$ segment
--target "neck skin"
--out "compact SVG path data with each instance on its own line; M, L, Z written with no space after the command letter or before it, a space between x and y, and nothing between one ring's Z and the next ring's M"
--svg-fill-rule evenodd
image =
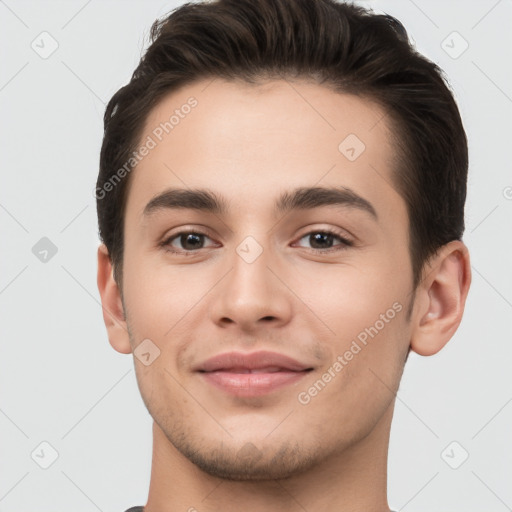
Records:
M150 487L145 512L175 512L179 511L196 512L239 512L242 503L244 512L265 512L278 510L282 512L300 512L318 510L329 512L391 512L387 503L387 464L390 429L394 406L394 399L386 412L368 435L340 454L303 473L284 480L260 482L240 482L224 480L208 475L183 456L168 440L158 425L153 421L153 451Z

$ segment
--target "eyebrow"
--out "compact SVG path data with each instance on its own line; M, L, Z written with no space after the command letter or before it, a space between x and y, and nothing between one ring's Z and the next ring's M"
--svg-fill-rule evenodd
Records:
M377 221L378 215L372 204L349 188L343 187L301 187L293 190L284 192L277 200L274 205L274 214L283 214L295 210L303 210L312 209L324 206L340 206L359 210L368 213ZM191 209L221 215L226 214L229 210L229 201L208 189L190 189L170 188L151 199L146 205L143 212L143 216L147 217L159 211L170 209Z

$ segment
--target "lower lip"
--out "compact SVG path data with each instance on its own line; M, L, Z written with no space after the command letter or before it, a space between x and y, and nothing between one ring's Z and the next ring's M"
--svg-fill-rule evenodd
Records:
M203 372L202 376L208 383L228 393L242 397L251 397L265 395L284 386L292 384L300 380L306 375L310 373L309 371L283 371L268 373L248 373L242 374L223 371L214 371L212 372Z

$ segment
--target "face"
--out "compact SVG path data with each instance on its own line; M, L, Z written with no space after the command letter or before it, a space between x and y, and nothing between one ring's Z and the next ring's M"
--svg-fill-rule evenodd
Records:
M138 383L145 405L168 441L180 452L209 474L234 479L280 478L301 472L358 444L392 409L394 396L390 388L397 389L409 347L410 325L405 316L411 300L412 273L408 244L408 219L405 202L391 185L393 152L391 131L382 109L367 100L337 93L317 84L277 80L257 86L216 80L192 83L162 100L149 115L140 144L153 140L155 144L132 172L126 207L123 302L132 351L145 339L146 364L134 357ZM210 362L211 358L228 354L227 359Z

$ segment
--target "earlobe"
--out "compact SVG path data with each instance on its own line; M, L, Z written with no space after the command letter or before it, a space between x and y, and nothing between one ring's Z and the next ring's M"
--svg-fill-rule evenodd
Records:
M461 321L471 280L471 271L468 248L460 241L454 241L445 245L438 253L429 264L426 270L424 280L420 284L417 293L417 304L411 338L411 349L421 355L430 356L440 351L452 337L456 331Z
M120 353L127 354L132 352L125 316L124 309L119 288L113 277L112 266L106 245L102 244L98 248L98 260L97 283L101 298L104 322L107 330L109 341L113 348Z

